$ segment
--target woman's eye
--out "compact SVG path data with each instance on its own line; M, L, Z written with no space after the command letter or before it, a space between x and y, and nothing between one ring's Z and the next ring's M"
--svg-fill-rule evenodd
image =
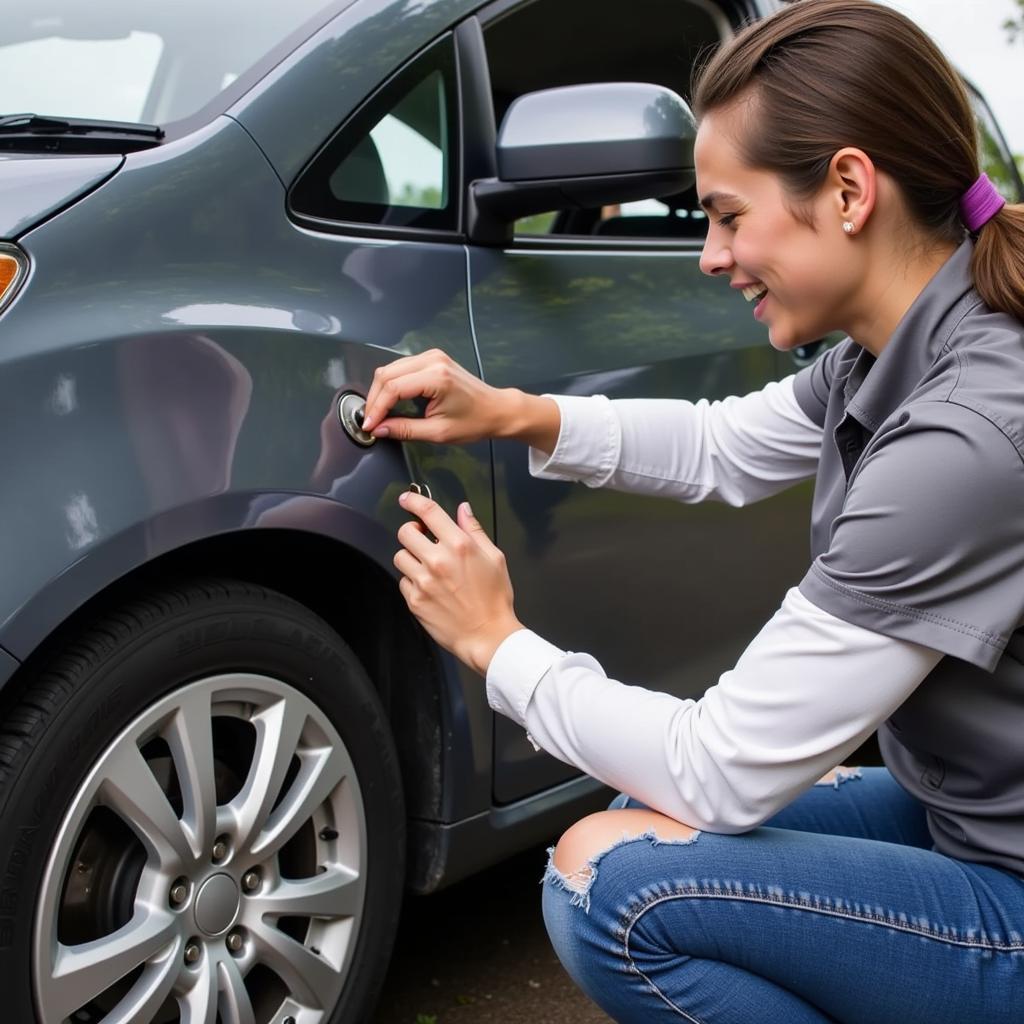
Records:
M725 227L732 225L738 214L724 214L718 221L718 225Z

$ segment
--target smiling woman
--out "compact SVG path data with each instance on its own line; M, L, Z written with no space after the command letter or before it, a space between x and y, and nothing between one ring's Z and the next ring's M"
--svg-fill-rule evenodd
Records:
M502 553L463 504L452 521L435 502L407 494L400 503L417 518L398 532L402 595L432 637L485 677L489 705L524 728L535 746L622 791L610 807L570 827L551 853L542 888L545 921L559 959L584 991L617 1021L802 1024L968 1020L1017 1024L1024 991L1019 965L1024 946L1024 799L1019 652L1024 621L1024 207L1008 205L981 169L974 116L962 82L930 40L905 17L867 0L803 0L738 33L703 68L694 97L700 123L694 153L698 194L710 222L700 268L746 294L776 349L791 350L837 329L850 336L812 365L763 390L717 403L546 395L489 387L436 351L398 360L377 371L363 425L379 436L457 442L495 436L527 441L531 475L695 502L708 498L743 506L814 475L812 565L730 669L696 701L616 681L588 654L564 650L522 625ZM831 787L813 783L877 729L885 767L836 773ZM422 420L386 415L398 398L430 397Z

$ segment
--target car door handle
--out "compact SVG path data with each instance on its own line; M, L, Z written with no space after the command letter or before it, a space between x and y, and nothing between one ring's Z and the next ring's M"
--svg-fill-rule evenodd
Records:
M820 339L795 348L791 352L793 362L798 366L803 367L811 364L818 355L822 347L825 343L826 339Z

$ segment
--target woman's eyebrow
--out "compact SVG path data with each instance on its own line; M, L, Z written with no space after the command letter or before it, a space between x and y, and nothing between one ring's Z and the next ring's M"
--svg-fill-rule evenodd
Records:
M716 203L722 200L737 200L740 198L734 194L714 191L699 199L700 206L707 210L713 210Z

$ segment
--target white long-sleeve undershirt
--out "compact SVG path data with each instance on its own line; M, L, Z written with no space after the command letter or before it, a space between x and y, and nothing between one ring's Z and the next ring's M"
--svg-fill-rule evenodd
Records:
M561 426L556 446L550 457L535 449L529 449L529 468L533 477L580 481L593 488L604 487L695 503L709 498L737 506L749 504L816 475L823 430L805 414L795 399L792 376L744 396L710 402L706 400L623 399L612 401L601 395L589 397L549 395L560 406Z
M535 746L692 827L723 833L743 832L763 822L850 753L913 692L943 656L936 650L851 625L814 605L795 587L737 661L698 701L611 680L591 655L563 651L526 628L502 642L486 671L489 706L523 725ZM737 506L765 497L814 474L823 432L797 406L790 378L750 395L713 403L554 396L563 414L558 443L550 458L530 450L532 474L696 502L710 496Z

